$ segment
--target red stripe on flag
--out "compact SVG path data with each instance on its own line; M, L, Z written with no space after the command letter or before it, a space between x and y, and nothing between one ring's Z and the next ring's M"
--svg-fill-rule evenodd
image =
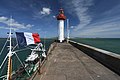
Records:
M38 33L33 33L32 35L34 39L35 44L36 43L39 43L41 41Z

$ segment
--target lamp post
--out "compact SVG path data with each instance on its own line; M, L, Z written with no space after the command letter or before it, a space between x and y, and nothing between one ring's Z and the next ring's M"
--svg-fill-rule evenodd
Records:
M70 36L70 30L69 23L69 19L67 19L67 44L69 42Z
M69 23L69 19L67 19L67 43L68 43L70 39L71 29L72 29L76 26L70 26Z

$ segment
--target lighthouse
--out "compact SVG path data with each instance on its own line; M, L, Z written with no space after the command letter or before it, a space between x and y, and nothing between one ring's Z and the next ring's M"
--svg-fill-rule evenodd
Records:
M59 26L58 24L59 29L58 32L59 30L58 39L61 43L62 42L64 41L64 22L66 18L66 15L65 17L64 12L62 8L61 10L60 8L59 13L57 17L58 22L59 20Z

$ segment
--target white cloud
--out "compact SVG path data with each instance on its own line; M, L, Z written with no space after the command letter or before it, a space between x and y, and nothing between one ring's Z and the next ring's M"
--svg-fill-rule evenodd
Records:
M56 18L56 16L53 16L53 18Z
M84 29L79 32L76 33L79 34L75 36L81 36L90 37L88 36L93 37L113 37L117 35L120 35L120 23L116 21L113 21L108 19L108 20L101 22L103 21L101 21L97 23L96 22L94 26L94 24L90 25L89 26L88 28Z
M10 28L9 27L1 26L0 25L0 29L5 29L9 30ZM19 30L16 28L11 28L11 29L17 31L15 30Z
M78 19L79 17L80 22L75 29L76 31L86 26L90 23L92 19L90 15L89 16L88 11L89 7L93 5L93 0L73 0L72 2L75 7L75 9Z
M111 9L111 10L106 11L102 14L105 16L108 16L106 17L100 18L100 20L98 20L90 25L88 26L87 27L87 28L81 29L81 31L76 33L80 34L78 36L84 35L87 36L94 36L92 37L97 36L104 37L102 36L109 37L113 37L119 35L120 35L120 15L112 15L114 14L118 13L116 14L120 13L120 12L115 10L119 9L120 5L119 8L117 5L116 7ZM115 11L117 12L114 12ZM114 13L111 13L112 12Z
M77 31L86 26L90 23L92 19L90 15L88 13L89 7L93 5L93 0L66 0L66 4L64 1L65 0L61 0L60 2L65 5L65 9L69 11L66 11L72 15L76 15L80 22L78 25L77 24L74 30Z
M24 29L29 29L35 25L27 24L26 26L23 22L22 24L18 22L13 19L11 19L3 16L1 17L0 18L0 23L3 23L7 25L8 26L13 26L11 27L15 30ZM1 28L8 29L8 27L0 27Z
M5 21L9 18L3 16L1 18L0 16L0 21Z
M51 10L52 9L44 7L43 6L42 11L39 12L44 15L45 14L49 15Z
M46 16L49 15L50 15L51 9L46 7L43 7L41 11L38 11L34 12L34 16L33 17L34 19L38 18L41 19Z

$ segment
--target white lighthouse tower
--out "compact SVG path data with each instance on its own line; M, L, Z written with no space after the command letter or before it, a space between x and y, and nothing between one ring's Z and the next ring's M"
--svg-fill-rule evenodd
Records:
M65 17L63 9L60 9L59 12L59 16L58 14L57 19L59 22L59 35L58 40L61 42L65 41L64 40L64 20L66 19L66 15Z

